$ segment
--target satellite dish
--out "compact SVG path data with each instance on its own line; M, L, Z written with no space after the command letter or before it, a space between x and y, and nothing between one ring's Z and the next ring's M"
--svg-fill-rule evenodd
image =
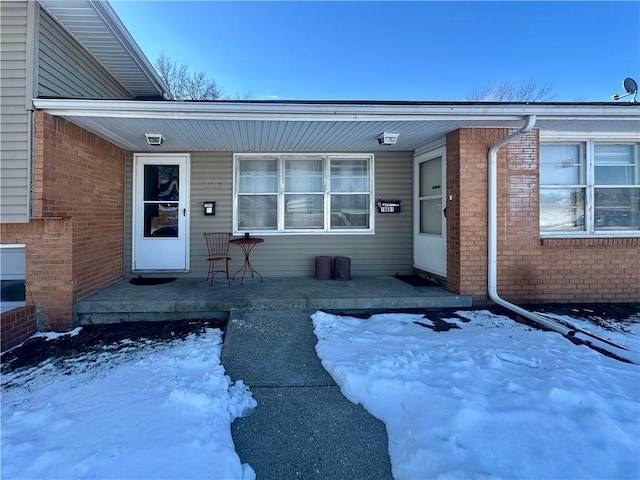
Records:
M630 102L635 102L637 94L638 88L636 81L632 78L629 77L624 79L622 85L624 89L627 93L624 95L613 94L612 99L616 101L620 99L628 96L633 94L633 96Z
M622 85L627 93L628 94L634 94L638 91L638 86L635 80L631 78L625 78Z

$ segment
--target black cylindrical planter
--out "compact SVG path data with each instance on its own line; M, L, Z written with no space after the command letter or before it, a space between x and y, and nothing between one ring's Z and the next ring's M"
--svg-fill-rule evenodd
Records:
M346 281L351 280L351 259L348 257L343 257L339 256L334 258L334 276L335 280L339 280Z
M323 280L327 280L332 278L332 273L333 261L332 257L328 256L317 256L316 259L315 275L317 279Z

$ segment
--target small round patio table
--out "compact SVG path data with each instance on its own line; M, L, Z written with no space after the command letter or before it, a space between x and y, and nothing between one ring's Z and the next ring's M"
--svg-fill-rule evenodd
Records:
M259 272L257 272L251 264L250 256L253 249L256 245L264 242L264 239L256 237L241 237L239 238L232 239L228 242L238 246L243 250L244 256L244 262L241 268L234 273L232 280L235 280L235 278L238 273L242 272L241 281L241 286L243 283L243 279L248 269L251 273L251 276L254 277L254 274L258 276L262 283L263 278Z

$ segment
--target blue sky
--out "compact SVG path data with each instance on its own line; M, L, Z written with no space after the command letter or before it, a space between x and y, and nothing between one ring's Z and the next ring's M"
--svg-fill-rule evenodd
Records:
M428 1L400 2L267 2L159 1L111 0L111 4L145 54L154 64L161 52L194 71L207 73L233 99L250 93L252 99L313 100L404 100L465 101L470 92L492 83L505 81L518 84L532 80L539 84L552 83L555 101L611 101L612 93L624 93L620 83L629 76L640 82L640 2L551 1L541 2L432 2Z

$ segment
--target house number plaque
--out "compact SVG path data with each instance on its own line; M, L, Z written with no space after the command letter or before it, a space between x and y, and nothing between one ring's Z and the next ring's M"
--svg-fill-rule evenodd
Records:
M379 199L377 203L378 211L380 213L400 213L401 209L400 200L383 200Z

